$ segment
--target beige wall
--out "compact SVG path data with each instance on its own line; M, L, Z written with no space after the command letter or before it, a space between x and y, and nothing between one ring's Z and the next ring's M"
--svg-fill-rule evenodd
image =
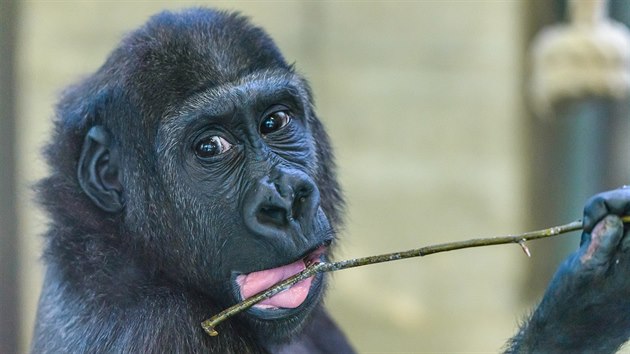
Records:
M287 57L311 80L320 114L329 129L336 147L340 175L348 200L348 220L338 258L355 257L482 235L522 231L524 190L522 147L524 138L519 83L523 42L521 1L468 1L366 2L209 2L205 4L243 11L271 33ZM334 276L327 303L360 352L497 352L513 331L524 310L518 292L524 258L520 248L507 246L437 255L427 258L340 272ZM94 71L125 32L134 28L159 9L180 7L182 2L63 2L29 1L21 3L18 63L20 181L20 232L22 236L22 308L26 319L24 343L29 341L41 279L40 236L45 227L45 218L35 211L29 186L46 172L38 152L48 135L53 104L63 87Z

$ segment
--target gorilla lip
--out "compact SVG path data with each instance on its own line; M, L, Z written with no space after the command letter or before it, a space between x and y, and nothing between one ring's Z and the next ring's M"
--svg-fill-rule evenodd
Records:
M275 268L258 271L247 274L238 275L235 280L239 288L242 300L248 298L258 293L266 290L275 284L303 271L309 265L313 263L320 262L321 257L326 251L326 246L320 246L314 251L310 253L306 256L290 264ZM256 308L268 310L273 309L291 309L299 307L306 299L310 291L314 276L312 276L297 283L288 289L281 292L253 306Z

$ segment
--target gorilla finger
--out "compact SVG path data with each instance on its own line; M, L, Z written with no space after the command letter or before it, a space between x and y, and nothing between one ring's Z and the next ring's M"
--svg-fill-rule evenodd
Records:
M591 232L597 223L607 214L624 215L630 213L630 188L620 188L618 189L598 194L588 200L585 206L583 222L585 232Z
M610 263L616 254L623 235L623 224L618 216L612 215L608 215L594 227L589 241L585 244L583 253L580 258L581 263L586 265L595 266L595 267L605 265Z

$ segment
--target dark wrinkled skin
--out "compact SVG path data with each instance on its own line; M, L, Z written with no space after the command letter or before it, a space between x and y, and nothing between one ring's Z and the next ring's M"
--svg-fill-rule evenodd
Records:
M584 210L584 230L579 249L565 260L555 274L540 304L526 323L508 345L507 353L615 353L630 337L630 227L621 223L619 216L630 215L630 188L624 188L596 195L588 201Z
M326 279L322 274L313 282L308 300L294 310L274 312L249 311L221 324L219 337L205 335L199 322L240 300L234 281L236 275L292 263L322 245L333 247L343 207L328 136L314 113L309 85L287 64L269 36L237 15L203 9L193 9L178 13L164 12L152 18L148 23L125 38L96 73L64 92L56 111L55 130L45 153L51 168L50 175L38 185L39 197L51 218L45 249L46 274L40 301L32 351L38 353L352 353L352 348L321 305ZM630 317L628 313L630 259L626 255L628 232L615 216L630 213L630 188L599 195L585 207L586 229L580 250L568 259L559 270L538 309L508 345L508 352L611 352L628 338Z

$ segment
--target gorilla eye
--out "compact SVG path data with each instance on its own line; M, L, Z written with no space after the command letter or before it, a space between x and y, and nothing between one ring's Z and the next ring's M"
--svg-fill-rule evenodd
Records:
M209 136L211 137L206 137L198 141L195 145L195 153L198 157L203 158L208 158L216 156L223 153L227 152L232 146L227 140L222 137L218 136Z
M288 111L277 111L265 117L261 123L259 128L262 135L266 135L272 133L281 129L287 125L291 121L291 117Z

